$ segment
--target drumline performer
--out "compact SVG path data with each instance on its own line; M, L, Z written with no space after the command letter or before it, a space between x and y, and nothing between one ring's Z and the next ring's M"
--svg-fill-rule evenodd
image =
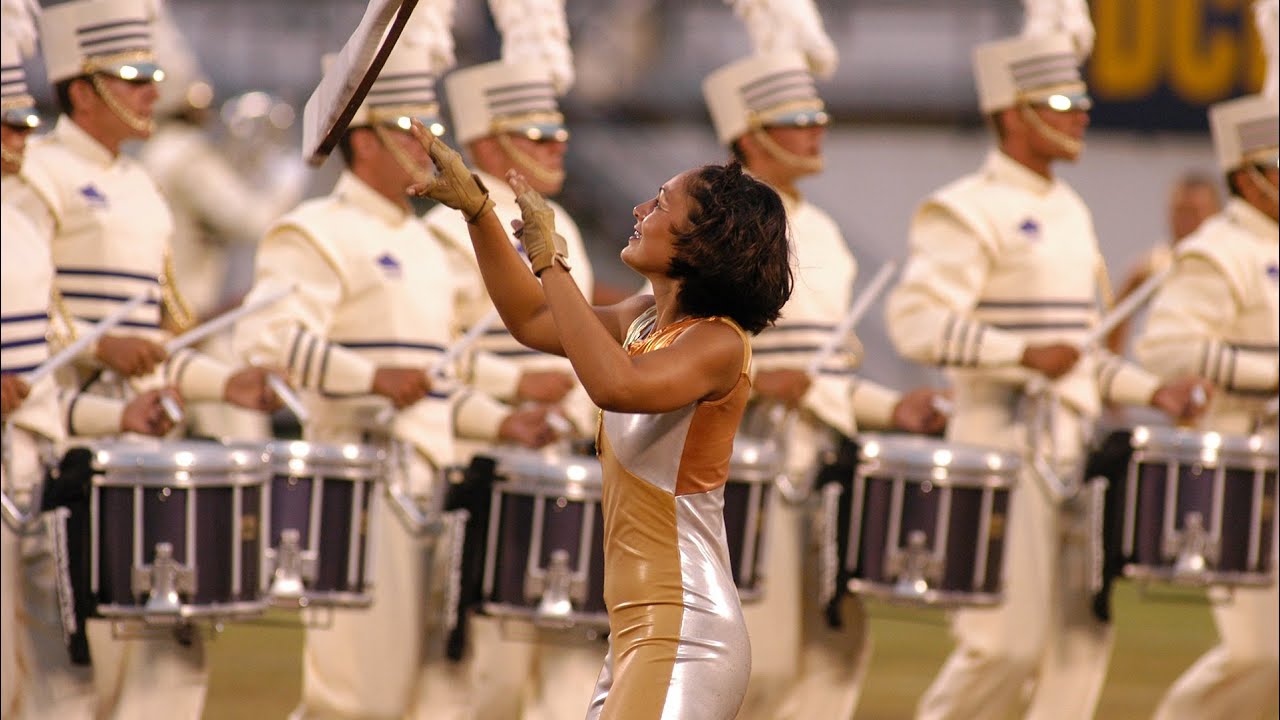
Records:
M924 388L904 395L854 375L854 359L844 352L836 357L813 378L808 375L809 360L826 342L850 304L857 263L833 218L799 194L797 180L822 171L822 141L828 117L803 54L781 50L742 59L712 72L704 83L704 93L718 138L753 176L774 188L783 200L792 234L796 284L779 320L751 340L755 362L753 397L765 408L778 403L797 412L787 440L787 473L805 495L824 452L831 450L836 433L852 439L859 428L894 428L910 432L941 432L946 419L933 408L934 392ZM758 600L743 605L753 646L752 681L739 718L852 717L870 650L865 614L860 599L847 595L842 602L843 627L831 628L819 603L817 556L808 540L812 506L785 500L774 492L768 525L764 590Z
M19 175L5 186L5 195L34 226L39 240L50 245L54 266L52 314L66 325L66 340L72 340L90 324L141 292L158 292L162 299L142 305L121 324L129 330L104 335L79 360L72 382L79 392L69 399L67 417L69 436L119 433L124 403L103 403L97 396L123 390L103 377L106 370L115 371L139 392L169 384L186 400L225 400L256 410L272 410L278 401L266 386L266 372L259 367L234 371L191 350L164 357L161 304L171 313L177 296L164 270L171 223L168 208L143 169L119 152L123 141L147 138L156 81L164 76L151 54L150 11L139 0L80 0L48 8L40 22L45 63L64 111L52 132L31 144ZM185 624L174 632L128 640L115 638L109 622L90 621L88 632L99 716L135 717L162 714L172 717L199 717L208 680L201 638ZM87 692L84 678L72 678L66 695Z
M451 111L453 136L466 152L495 204L494 211L504 224L521 217L515 195L506 180L508 170L520 171L542 195L558 195L565 181L564 157L569 137L557 100L572 84L573 72L562 0L538 3L535 22L520 4L496 0L489 4L503 38L501 59L456 71L445 78L446 97ZM513 443L539 448L560 437L563 445L592 437L599 412L575 377L567 359L523 347L500 323L495 323L479 340L468 360L469 388L458 400L454 423L461 457L484 454L488 448ZM467 645L461 661L478 686L491 689L470 696L472 717L481 720L561 718L579 715L590 699L605 648L604 642L573 633L522 626L510 632L514 619L474 614L467 619ZM440 204L423 217L429 232L445 246L458 287L457 333L466 332L495 310L480 273L465 219L453 209ZM550 202L558 228L576 258L571 275L585 296L592 297L595 280L579 230L563 207ZM548 430L532 435L531 419Z
M452 2L418 5L338 145L346 165L330 195L305 202L272 225L258 246L253 297L286 281L300 280L300 289L282 303L241 323L234 334L237 354L282 365L304 397L312 420L303 427L303 439L327 443L385 443L399 461L396 475L420 506L437 502L439 472L455 461L451 395L427 370L444 358L454 325L454 281L445 252L414 213L406 188L431 176L426 147L407 131L412 119L443 133L434 86L439 73L453 62L449 24ZM442 576L452 545L444 538L425 538L380 501L373 512L375 556L373 605L366 609L336 609L331 623L306 629L302 697L291 718L463 717L463 699L474 689L444 655ZM396 410L389 427L375 427L388 399Z
M164 196L174 221L170 244L173 276L192 321L201 321L219 313L227 283L231 252L235 246L253 248L270 223L300 200L306 173L302 161L297 159L272 187L254 188L212 142L208 129L215 89L171 12L161 5L152 31L157 63L165 70L165 80L158 85L159 95L154 106L155 130L141 149L139 160ZM270 437L269 417L222 403L192 403L187 409L192 432L204 436L248 440L262 440ZM222 333L197 345L201 351L224 362L233 362L229 333Z
M1179 246L1172 273L1153 298L1145 330L1136 341L1137 356L1146 367L1166 378L1190 372L1202 374L1215 384L1216 393L1198 427L1203 430L1241 436L1257 432L1276 435L1275 417L1266 417L1266 403L1276 396L1280 368L1277 282L1280 277L1277 188L1280 179L1277 98L1252 95L1212 105L1208 113L1218 161L1232 194L1225 208ZM1269 588L1237 587L1211 607L1220 641L1184 673L1164 696L1154 716L1160 720L1260 716L1276 698L1277 687L1280 599L1274 554L1279 541L1272 535L1273 570ZM1211 598L1223 589L1213 588Z
M1154 406L1178 419L1195 416L1194 389L1206 386L1195 378L1162 384L1151 374L1100 351L1083 353L1078 346L1097 319L1100 255L1089 211L1074 190L1052 173L1054 163L1075 161L1082 150L1090 100L1077 67L1091 43L1092 28L1081 36L1050 30L978 45L973 62L981 110L990 117L997 144L981 169L934 192L913 215L910 231L911 258L887 305L887 329L898 352L918 362L946 366L954 383L955 407L946 432L949 441L1009 449L1042 459L1065 476L1080 464L1090 422L1098 416L1102 401ZM956 610L951 623L958 645L918 705L918 718L1004 718L1018 708L1028 682L1035 682L1026 718L1079 718L1092 716L1104 680L1113 632L1093 616L1088 586L1090 554L1079 503L1064 502L1046 479L1027 470L1011 502L1004 566L1004 601L998 608ZM1034 428L1022 420L1023 409L1037 405L1047 409L1048 422ZM1024 397L1028 387L1042 381L1058 402Z

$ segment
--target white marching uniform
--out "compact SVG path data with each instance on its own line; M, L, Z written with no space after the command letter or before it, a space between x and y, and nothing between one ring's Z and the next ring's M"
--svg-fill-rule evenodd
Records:
M237 325L235 350L242 357L283 367L303 394L313 420L303 428L307 441L360 444L373 429L380 443L387 435L412 449L406 488L418 499L432 494L437 470L453 462L450 398L439 391L396 413L389 430L369 427L386 401L371 394L372 383L378 367L430 367L442 357L449 340L453 286L445 256L414 215L391 202L350 172L344 172L330 195L305 202L272 226L258 247L254 288L248 297L296 283L293 295ZM444 599L427 595L434 576L427 564L448 555L446 541L432 546L413 536L380 497L372 513L375 553L373 604L369 609L335 610L331 625L307 629L303 663L303 695L294 718L397 718L409 715L414 702L429 702L433 695L421 677L424 667L443 663L443 638L431 609L440 607Z
M1047 180L995 149L980 171L952 183L931 196L914 215L910 233L911 258L887 305L888 332L898 351L917 362L947 366L953 383L956 406L946 436L952 441L1042 454L1061 468L1077 465L1102 401L1146 405L1160 382L1152 375L1105 353L1085 354L1070 372L1048 385L1061 401L1039 447L1035 447L1019 410L1023 387L1032 374L1018 365L1028 343L1080 343L1097 320L1098 265L1101 261L1090 213L1078 195L1061 180ZM920 718L1005 718L1018 706L1028 680L1036 683L1027 718L1083 718L1092 716L1104 679L1113 633L1090 612L1088 544L1075 511L1052 500L1028 471L1013 494L1006 545L1003 604L995 608L955 611L951 628L959 644L917 707Z
M30 143L20 175L5 193L34 224L40 237L49 239L56 272L53 285L61 297L58 313L73 326L72 333L81 332L141 291L159 291L172 223L168 209L151 180L135 161L107 150L67 117L62 115L50 134ZM167 634L132 640L116 639L106 621L90 621L88 629L100 715L124 718L164 716L199 718L207 687L207 668L200 633L190 642L178 642ZM94 378L99 367L90 348L81 356L74 383L81 390L68 399L67 430L70 436L118 434L124 403L109 396L122 394L123 387ZM150 376L136 381L138 390L173 384L186 400L220 400L231 369L188 349L175 354ZM160 326L160 299L136 307L116 331L163 343L166 337Z
M739 717L743 719L778 720L786 718L852 718L871 651L864 608L857 596L845 595L841 609L843 628L831 629L819 604L817 554L810 542L811 507L787 502L775 491L769 517L763 591L757 601L742 604L752 645L751 677ZM754 371L807 368L813 355L822 347L849 307L858 266L835 222L826 213L804 199L782 194L796 255L794 289L776 324L758 334L752 341ZM822 452L833 447L833 430L853 438L858 426L889 427L900 394L855 376L849 353L837 353L818 374L804 398L788 437L787 470L792 483L807 491Z
M166 198L175 225L170 241L174 279L195 318L209 318L219 307L229 271L228 253L230 245L254 246L271 222L297 199L292 191L285 202L248 186L211 143L205 130L189 123L175 120L161 123L142 148L139 159ZM220 403L199 403L186 409L197 432L213 436L258 441L271 435L267 415ZM201 343L202 351L229 362L231 358L228 336L223 334Z
M555 720L585 714L607 649L605 643L572 637L509 637L502 618L474 615L468 619L468 649L462 661L476 677L476 688L487 688L469 699L475 720ZM458 400L455 419L461 459L498 443L498 429L503 419L516 409L516 389L521 374L528 371L557 371L575 376L568 359L531 350L514 339L498 320L477 343L469 363L469 387ZM456 335L467 330L495 309L482 280L464 217L455 210L441 205L428 212L423 220L429 232L445 246L458 286ZM591 298L594 279L586 249L576 224L560 205L548 200L555 213L556 231L566 239L573 278L586 297ZM579 437L595 433L598 411L577 381L560 406ZM513 192L505 181L477 170L495 204L494 211L504 227L510 228L510 221L522 217Z
M1143 365L1167 378L1195 373L1213 382L1218 389L1199 426L1202 430L1241 435L1256 431L1268 399L1276 396L1279 367L1280 316L1277 281L1280 276L1280 244L1276 222L1239 198L1232 198L1227 207L1179 245L1174 271L1152 301L1145 332L1138 338L1136 352ZM1203 718L1249 718L1261 715L1277 694L1280 594L1274 577L1270 588L1234 588L1229 600L1211 606L1221 641L1181 676L1162 701L1155 714L1158 720L1189 720ZM1262 431L1276 432L1273 424Z

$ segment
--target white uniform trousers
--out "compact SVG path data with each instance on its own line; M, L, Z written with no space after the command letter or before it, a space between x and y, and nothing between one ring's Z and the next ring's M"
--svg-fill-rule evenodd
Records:
M1275 701L1280 690L1278 648L1280 641L1277 618L1280 614L1280 588L1274 578L1269 588L1237 589L1230 593L1220 588L1211 589L1211 597L1219 601L1212 609L1219 636L1219 643L1200 658L1173 685L1158 707L1154 720L1250 720L1261 717Z
M198 625L185 627L177 631L148 628L142 637L129 636L127 627L122 637L114 631L110 620L88 621L87 631L98 703L97 717L115 720L132 720L158 718L177 720L199 720L202 716L208 685L208 669L204 634L206 630Z
M458 697L456 703L467 706L467 713L456 716L476 720L573 720L584 717L608 648L606 641L567 636L558 638L551 631L543 632L520 620L475 615L468 622L468 644L460 669L476 692L469 698ZM439 694L427 690L424 698L431 711L418 713L419 720L441 717L435 703L441 699ZM449 697L457 697L456 691L446 691Z
M842 602L843 627L834 630L827 624L825 610L818 601L818 553L810 542L812 510L788 503L776 492L772 494L766 539L763 592L757 600L743 603L743 612L751 640L752 664L747 693L738 716L740 720L801 720L812 718L847 720L853 716L871 652L866 615L860 598L847 594ZM805 477L806 469L793 477Z
M0 523L0 626L10 630L0 632L0 717L13 717L20 673L17 648L18 608L18 591L20 587L21 559L18 538L6 523Z
M1036 720L1079 720L1092 717L1103 685L1113 640L1113 630L1093 616L1089 586L1089 546L1082 514L1051 501L1032 473L1024 471L1011 499L1003 569L1004 601L995 608L958 610L952 616L952 632L958 644L919 703L916 716L922 720L1004 718L1025 707L1025 717ZM1024 447L1026 427L1015 421L1012 403L991 398L981 404L963 396L973 390L958 385L957 412L950 420L950 440L1013 450ZM1060 463L1077 460L1084 447L1083 427L1076 415L1060 409L1053 424Z
M72 665L66 648L56 592L56 565L49 536L40 523L34 534L18 537L6 525L3 529L5 544L3 566L5 615L0 633L6 665L4 718L94 718L95 700L91 667ZM37 478L44 472L39 440L25 430L15 427L11 441L9 465L17 478Z

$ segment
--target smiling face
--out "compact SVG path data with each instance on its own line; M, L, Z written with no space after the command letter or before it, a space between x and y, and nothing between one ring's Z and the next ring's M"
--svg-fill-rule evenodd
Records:
M637 221L633 232L621 254L622 261L641 274L665 275L670 267L679 230L687 226L691 200L686 189L690 170L672 178L662 185L655 197L635 207L632 212Z

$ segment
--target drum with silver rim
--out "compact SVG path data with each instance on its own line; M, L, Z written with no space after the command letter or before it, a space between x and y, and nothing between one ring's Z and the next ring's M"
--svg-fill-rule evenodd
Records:
M740 434L735 437L728 478L724 488L724 515L726 536L734 581L739 591L741 601L748 602L759 599L764 590L765 579L762 574L768 514L776 480L784 472L782 456L775 441L758 439Z
M604 576L603 515L601 510L602 474L598 459L593 456L502 447L482 452L495 462L495 478L490 503L483 575L481 608L486 614L531 620L542 626L608 629L608 618L603 596Z
M1278 445L1276 438L1259 435L1232 435L1178 428L1135 426L1130 437L1132 450L1125 487L1121 551L1124 558L1123 575L1130 578L1193 585L1214 584L1256 586L1269 585L1276 571L1274 540L1276 530Z
M262 564L265 548L264 520L270 471L264 452L200 441L119 440L103 441L92 446L90 505L90 588L98 613L104 617L162 622L204 618L230 618L259 614L267 605L267 575Z
M1002 600L1002 567L1010 494L1016 483L1022 461L1014 454L926 437L865 434L860 436L860 459L853 479L848 516L850 520L847 542L840 555L850 591L893 601L943 607L996 605Z
M386 452L372 446L352 444L331 444L297 441L275 441L265 447L272 466L269 543L265 554L266 570L271 578L270 591L273 604L283 607L330 606L367 608L373 601L371 525L376 514L372 511L386 474Z

